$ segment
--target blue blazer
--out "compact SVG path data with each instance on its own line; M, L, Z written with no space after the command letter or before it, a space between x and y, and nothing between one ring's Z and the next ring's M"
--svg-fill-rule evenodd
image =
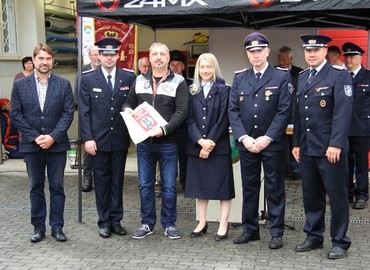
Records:
M333 67L328 61L312 80L307 87L307 82L309 74L308 68L299 75L298 82L297 98L298 106L295 114L294 121L293 146L300 146L300 153L309 156L319 156L324 157L329 146L342 148L342 154L348 153L348 132L351 119L352 107L352 80L348 70L340 70Z
M33 141L41 134L50 135L55 141L53 145L48 150L52 152L62 152L70 149L70 144L67 132L73 120L74 111L73 102L73 95L71 86L69 81L57 75L51 74L48 83L48 87L43 111L41 111L37 91L35 77L31 75L21 79L14 81L11 97L11 117L12 121L18 129L21 135L20 144L20 151L26 153L36 152L42 149Z
M362 67L357 74L353 79L353 109L351 123L349 131L349 136L370 136L370 71Z
M130 145L130 139L128 131L123 119L120 114L122 106L126 99L129 90L136 77L134 73L116 67L114 91L110 91L105 77L100 67L94 71L82 76L80 86L78 98L81 136L82 141L96 140L98 151L120 151L128 149Z
M191 155L199 156L201 148L197 141L202 138L206 139L210 139L214 141L216 145L211 154L220 155L227 155L231 153L229 138L228 104L230 86L225 85L225 81L218 79L212 86L208 94L207 98L204 98L204 92L202 91L195 95L190 95L190 105L188 118L187 122L188 126L188 133L189 137L187 145L187 153Z
M276 151L285 150L288 146L288 142L286 134L286 129L291 117L291 97L292 89L290 86L290 76L289 72L276 69L269 65L259 82L256 80L253 69L240 71L235 74L229 100L229 118L234 138L238 140L241 136L246 135L256 138L260 136L266 135L274 140L264 151ZM236 148L242 151L247 151L243 144L236 140Z

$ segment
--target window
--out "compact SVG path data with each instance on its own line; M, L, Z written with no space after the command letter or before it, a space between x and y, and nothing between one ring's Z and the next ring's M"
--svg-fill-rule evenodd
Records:
M1 43L0 55L6 56L7 55L14 55L18 53L17 36L16 4L16 0L0 0L1 6L1 12L0 17L1 27L0 38L1 36L0 45Z

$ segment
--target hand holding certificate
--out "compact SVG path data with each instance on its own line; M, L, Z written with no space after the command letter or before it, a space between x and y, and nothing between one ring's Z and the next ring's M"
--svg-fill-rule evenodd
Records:
M125 122L132 140L136 144L141 142L152 136L153 129L158 128L167 124L167 122L151 105L146 102L143 102L134 110L130 113L126 112L120 112Z

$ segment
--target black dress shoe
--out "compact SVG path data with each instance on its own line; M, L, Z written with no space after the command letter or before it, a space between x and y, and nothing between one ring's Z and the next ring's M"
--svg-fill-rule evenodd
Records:
M233 243L236 244L244 244L249 242L252 241L260 240L260 236L259 233L255 234L252 234L244 233L242 234L233 240Z
M62 228L58 228L56 229L52 229L51 234L51 236L55 238L56 242L57 241L63 242L67 240L67 238L65 234L63 233Z
M45 232L43 231L37 230L36 229L32 235L31 234L30 241L34 243L36 242L40 242L44 237L45 239Z
M324 246L321 244L315 244L312 242L306 239L303 243L298 245L295 247L295 251L300 252L304 252L309 251L315 249L320 249Z
M207 231L208 227L208 223L206 222L205 226L203 227L201 231L197 232L193 231L190 235L190 238L193 238L201 236L202 232L204 235Z
M272 238L269 244L269 248L272 249L279 249L283 247L283 242L282 237L272 237Z
M358 199L358 201L357 199L353 205L353 209L359 209L357 210L364 209L365 209L367 205L367 201L366 201L362 199Z
M333 246L329 253L328 254L328 258L331 259L340 259L344 258L347 252L346 250L338 246Z
M228 226L226 233L222 235L216 234L215 238L213 239L216 241L218 241L226 239L228 236L229 228Z
M107 238L111 236L110 228L108 226L104 226L102 227L101 227L99 232L99 236L103 238Z
M126 235L127 233L127 231L119 224L115 224L110 227L112 228L110 228L113 233L117 235Z
M82 190L84 192L88 192L92 190L93 189L92 184L92 179L90 178L83 178L82 183L81 191Z

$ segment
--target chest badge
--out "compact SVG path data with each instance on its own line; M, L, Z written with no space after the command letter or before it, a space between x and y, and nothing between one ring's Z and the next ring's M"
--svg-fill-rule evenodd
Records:
M326 107L326 101L325 100L321 100L320 102L320 106L323 108Z
M272 95L272 92L269 90L268 89L265 93L265 100L268 101L270 100L270 96Z

